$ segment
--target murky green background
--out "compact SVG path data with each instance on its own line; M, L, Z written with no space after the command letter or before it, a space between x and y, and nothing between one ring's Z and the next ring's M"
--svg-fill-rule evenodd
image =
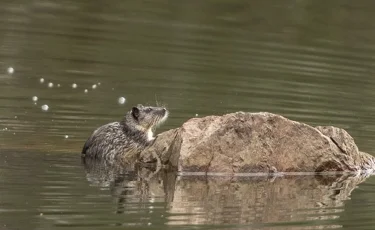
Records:
M333 125L344 128L353 136L361 150L375 154L375 124L373 116L375 112L375 2L371 0L356 1L338 0L194 1L108 1L6 0L1 2L0 19L0 229L235 229L272 228L287 229L322 228L375 229L375 179L371 177L359 184L358 179L333 181L316 178L181 178L174 175L162 175L150 185L151 194L140 195L141 190L132 184L139 177L122 179L118 184L97 183L88 176L81 164L79 154L85 140L96 127L119 118L134 104L166 104L171 113L169 119L157 132L177 127L191 117L227 113L241 110L250 112L269 111L312 125ZM117 101L122 95L127 102L121 106ZM46 103L50 109L45 113L40 107ZM15 68L13 74L6 73L9 67ZM33 95L39 98L36 104L32 101ZM75 89L71 88L73 83L79 86ZM91 86L100 83L95 90Z

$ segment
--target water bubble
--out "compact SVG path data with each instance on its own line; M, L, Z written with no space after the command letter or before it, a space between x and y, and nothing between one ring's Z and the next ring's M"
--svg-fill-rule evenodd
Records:
M101 83L100 82L97 83L100 87Z
M58 84L57 83L57 87L60 87L62 85Z
M45 104L46 105L42 105L41 107L43 111L48 111L49 107L49 106Z
M8 74L13 74L14 73L14 69L11 67L10 66L7 70Z
M126 100L124 97L119 97L118 100L119 105L120 104L124 104Z
M97 85L95 83L93 86L92 84L92 89L96 89L97 87Z
M195 117L198 117L200 115L196 114L195 113Z
M53 87L53 83L51 82L49 82L48 85L49 88L52 88Z
M73 83L72 86L73 89L77 88L77 84L75 83Z
M13 118L17 119L19 117L16 116Z
M40 83L44 83L44 78L40 78L39 82L40 80Z
M38 101L38 97L37 96L33 96L32 99L34 102Z
M65 139L68 139L70 137L67 135L65 135Z
M7 131L9 129L5 128L4 127L3 131Z
M152 225L151 221L150 223L149 221L148 226Z
M86 89L85 88L84 93L88 93L88 89Z

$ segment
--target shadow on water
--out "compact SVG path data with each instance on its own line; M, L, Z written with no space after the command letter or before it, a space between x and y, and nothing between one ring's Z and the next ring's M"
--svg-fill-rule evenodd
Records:
M157 172L151 169L127 169L118 165L109 166L102 162L89 160L84 163L87 179L91 185L100 188L106 187L110 188L112 197L116 200L117 214L126 214L132 211L131 207L136 203L150 202L151 195L165 198L167 213L163 219L164 225L175 226L182 226L219 225L223 228L236 226L236 229L249 229L256 226L268 227L283 226L285 222L291 229L294 225L312 226L322 226L332 228L342 228L340 224L334 221L338 219L345 208L345 201L349 199L353 190L368 177L364 175L359 176L351 175L286 175L277 177L273 176L255 176L251 177L239 176L179 176L175 173L164 170Z

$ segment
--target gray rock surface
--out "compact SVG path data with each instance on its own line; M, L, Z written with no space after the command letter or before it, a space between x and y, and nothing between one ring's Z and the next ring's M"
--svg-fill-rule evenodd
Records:
M230 173L264 173L287 172L314 172L371 170L375 168L374 157L366 153L359 151L353 139L345 130L330 126L326 127L320 126L315 128L306 124L293 121L279 115L264 112L256 113L237 112L220 116L209 116L201 118L193 118L184 123L182 127L159 134L153 145L141 154L141 161L148 161L157 154L163 164L167 164L181 172L207 172Z

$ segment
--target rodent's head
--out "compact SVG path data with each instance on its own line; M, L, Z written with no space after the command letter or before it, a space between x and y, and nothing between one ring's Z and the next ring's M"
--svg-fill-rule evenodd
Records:
M130 114L134 122L138 129L145 131L149 130L153 130L159 125L163 123L167 118L169 113L167 109L163 107L158 107L144 106L140 104L139 104L131 109Z

